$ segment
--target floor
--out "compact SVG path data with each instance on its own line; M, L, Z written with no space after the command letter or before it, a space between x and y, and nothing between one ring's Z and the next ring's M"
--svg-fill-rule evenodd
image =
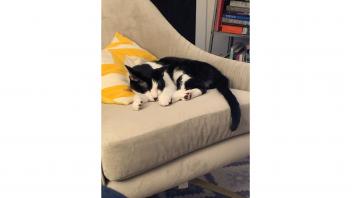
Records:
M231 164L219 169L215 170L210 173L198 178L194 182L190 182L189 187L185 189L173 188L153 196L151 198L220 198L231 197L226 195L226 191L232 193L234 192L244 198L249 198L250 193L249 188L249 166L250 162L249 157L247 157L239 161ZM215 188L217 192L208 189L213 189ZM201 185L198 183L201 182Z

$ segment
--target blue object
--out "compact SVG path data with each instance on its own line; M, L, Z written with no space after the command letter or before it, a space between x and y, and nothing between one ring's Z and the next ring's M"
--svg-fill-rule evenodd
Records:
M233 19L241 20L245 21L249 21L250 19L250 17L249 16L241 15L236 15L224 14L223 17Z
M128 198L122 194L111 189L106 187L107 186L102 186L101 192L102 192L101 198Z

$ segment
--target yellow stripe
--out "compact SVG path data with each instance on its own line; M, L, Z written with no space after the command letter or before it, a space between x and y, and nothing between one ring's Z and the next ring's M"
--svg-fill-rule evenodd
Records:
M115 43L111 43L106 46L105 49L106 50L112 49L120 45L128 45L135 46L133 42L129 41L125 40L127 41L119 41Z
M136 43L134 42L130 39L126 37L119 33L115 33L115 38L119 40L119 42L125 42Z
M102 89L102 102L107 103L117 103L113 101L115 100L114 99L121 97L131 97L135 94L134 93L130 91L129 87L125 85L119 85L115 86Z
M135 46L141 48L140 46L132 41L128 40L121 40L123 41L112 42L105 47L106 48L112 48L122 45Z
M102 64L101 70L101 74L102 76L110 73L118 73L123 75L127 77L127 72L128 74L127 68L126 70L125 66L114 64Z
M126 37L119 33L115 33L113 41L104 48L107 49L115 46L121 44L119 43L130 44L134 44L134 42Z

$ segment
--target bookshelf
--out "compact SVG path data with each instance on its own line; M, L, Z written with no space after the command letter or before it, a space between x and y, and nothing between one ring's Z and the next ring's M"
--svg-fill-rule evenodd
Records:
M245 62L249 62L249 0L217 0L214 8L213 23L211 30L210 39L208 50L211 54L213 48L215 35L223 35L228 37L228 45L227 54L225 57L232 59L241 61Z

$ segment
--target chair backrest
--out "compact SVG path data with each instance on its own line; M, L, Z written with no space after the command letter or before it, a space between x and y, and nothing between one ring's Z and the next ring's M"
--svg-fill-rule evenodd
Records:
M164 29L162 32L167 32L178 33L168 22L150 0L102 0L102 48L106 46L111 40L115 32L119 32L130 38L135 41L139 44L145 46L150 46L154 41L155 43L159 35L155 35L156 33L160 34L160 29ZM155 31L155 27L159 29L158 31Z
M245 90L249 90L249 68L247 63L226 59L206 52L193 45L173 28L173 27L163 16L150 0L102 0L102 40L101 45L103 49L111 40L115 32L120 32L154 55L159 58L167 56L175 56L199 60L207 62L217 67L225 75L231 80L231 87Z

